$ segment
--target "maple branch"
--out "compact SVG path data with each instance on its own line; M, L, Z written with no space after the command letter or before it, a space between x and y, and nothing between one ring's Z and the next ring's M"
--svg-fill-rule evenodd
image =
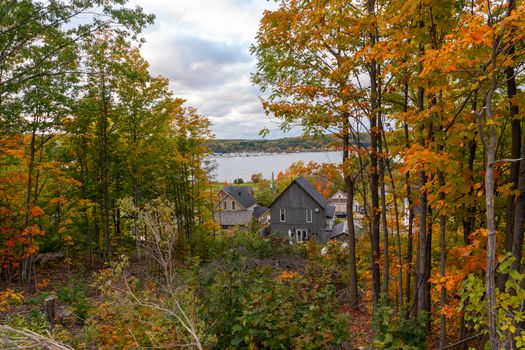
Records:
M473 89L465 99L459 110L457 112L452 120L447 127L443 128L446 133L452 127L460 113L461 113L472 95L474 91Z
M496 160L490 165L494 165L502 163L513 162L520 162L520 161L525 159L525 158L518 158L516 159L504 159Z

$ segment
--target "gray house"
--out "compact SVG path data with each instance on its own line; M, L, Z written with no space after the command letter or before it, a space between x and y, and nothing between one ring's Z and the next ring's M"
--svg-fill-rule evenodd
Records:
M307 180L302 177L298 177L277 197L269 207L270 215L269 231L288 237L292 240L301 241L312 239L323 241L329 240L332 235L334 221L335 207L328 204L328 202Z

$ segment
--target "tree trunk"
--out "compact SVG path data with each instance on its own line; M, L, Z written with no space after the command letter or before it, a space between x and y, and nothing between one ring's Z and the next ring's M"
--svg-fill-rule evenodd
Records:
M391 162L390 158L386 158L385 164L388 172L391 184L393 197L395 221L396 234L397 256L397 260L399 268L398 276L399 296L397 301L399 308L402 308L403 304L404 289L403 288L403 261L401 247L400 224L399 218L398 201L398 197L396 191L396 187L390 163ZM387 154L389 153L388 149L388 145L386 135L383 128L382 133L384 147Z
M25 203L25 220L24 227L28 232L28 244L23 246L22 255L23 260L21 267L21 279L26 281L29 288L32 275L32 259L33 253L31 252L27 253L28 249L30 250L33 244L33 236L30 227L32 223L31 210L33 183L33 173L35 165L36 145L36 126L34 126L31 134L29 162L28 167L26 194Z
M406 274L406 285L405 289L406 295L405 301L408 306L411 301L411 277L413 272L412 268L413 254L413 223L414 215L410 177L410 173L408 170L405 175L406 197L406 202L408 206L408 233L407 231L408 239L407 245L406 266L407 269ZM404 88L404 97L403 110L406 114L408 110L408 81ZM405 145L407 151L410 147L410 143L408 125L405 121L404 125ZM411 314L407 311L406 318Z
M522 159L519 163L519 172L518 187L519 195L516 197L514 207L515 205L513 225L513 235L512 254L515 259L510 267L514 270L520 271L521 266L524 230L525 218L525 132L522 133L521 148L521 157Z
M389 300L389 283L390 279L389 268L389 234L387 224L387 219L386 192L385 187L384 166L384 161L381 155L379 161L379 170L380 174L379 179L379 183L381 194L381 220L383 244L383 281L382 292L384 295L385 300ZM382 147L380 141L379 150L380 154L382 154Z
M141 257L141 246L139 234L138 218L138 214L134 212L133 217L133 234L135 239L136 247L137 258L140 259ZM137 207L138 209L139 203L138 182L135 175L133 177L132 181L133 185L133 203L136 209Z
M521 158L520 162L512 162L511 167L511 178L513 182L513 189L517 189L519 194L511 205L511 219L507 224L513 226L512 235L510 244L507 243L507 235L505 238L505 248L508 252L509 245L513 256L515 259L510 268L520 272L522 256L525 216L525 132L521 130L521 122L523 118L519 119L519 109L518 102L513 100L517 94L517 88L515 76L515 71L513 66L506 67L506 75L507 95L509 100L509 104L512 132L512 159ZM509 17L516 6L515 0L507 0L508 5L505 16ZM508 56L513 57L515 52L515 48L513 44L509 50Z
M373 294L374 305L378 306L381 290L381 286L379 262L380 256L380 247L379 243L380 237L380 231L379 196L378 192L379 186L378 163L378 130L377 110L378 106L377 99L377 64L376 60L372 60L369 65L370 83L371 87L370 107L371 109L369 117L370 129L370 141L371 145L370 154L370 179L371 207L370 214L372 219L371 226L372 274L374 296ZM375 16L375 0L368 0L368 12L371 17ZM372 31L369 36L370 47L374 47L376 42L376 35Z
M441 277L445 277L446 272L446 214L444 208L440 208L439 220L440 232L440 271ZM446 342L446 318L442 313L440 316L440 328L439 349L442 350L445 348ZM438 175L440 186L439 199L444 205L445 201L445 194L444 190L445 184L445 178L443 172L439 171ZM440 299L440 304L441 308L444 308L446 304L446 289L442 285Z
M350 282L349 289L350 299L350 303L352 307L356 307L358 304L358 293L356 259L356 247L355 226L353 212L354 188L354 182L348 175L345 179L346 190L348 199L347 202L348 231L349 233L349 254Z
M108 111L108 100L105 77L105 73L102 73L102 99L103 107L101 131L102 131L101 139L102 157L102 191L103 213L103 229L105 249L105 259L110 261L111 257L110 228L110 214L109 191L109 154L108 119L109 118Z
M494 168L497 137L495 125L495 118L492 109L492 105L493 95L497 87L496 72L493 71L490 77L490 87L487 93L484 113L486 114L488 121L488 141L484 131L484 121L482 118L483 111L478 116L479 119L478 124L481 136L486 149L487 156L487 160L485 176L485 194L486 206L487 232L488 236L487 241L486 274L486 296L488 303L487 307L488 333L489 339L492 349L499 349L499 342L496 331L496 297L494 276L495 272L496 246L495 202L494 201L495 183ZM492 53L491 62L494 71L497 64L497 52L499 44L499 40L494 38L492 46Z
M427 282L425 278L426 276L426 264L427 258L426 254L427 238L427 196L425 188L426 182L426 174L424 170L420 170L418 175L419 179L418 183L419 189L419 206L418 210L419 220L418 244L417 248L416 265L416 279L414 297L414 315L418 314L419 310L425 310L425 298ZM424 88L419 85L417 96L417 106L418 112L422 112L424 108ZM419 145L422 147L426 147L425 130L425 124L422 122L419 128ZM423 68L422 61L419 64L419 72L421 72ZM420 52L424 49L420 48Z
M352 307L356 307L358 303L357 274L356 261L356 250L355 245L356 243L353 211L354 189L354 183L349 172L348 165L349 157L349 150L350 142L349 138L350 134L349 130L350 126L348 113L343 114L343 130L342 134L343 138L343 159L344 179L347 195L346 212L347 210L349 241L348 243L349 247L349 267L350 281L349 285L350 303Z

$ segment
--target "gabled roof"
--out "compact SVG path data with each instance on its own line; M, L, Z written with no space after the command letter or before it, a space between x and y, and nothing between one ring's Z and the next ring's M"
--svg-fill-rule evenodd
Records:
M252 196L251 188L247 186L226 186L221 188L231 197L241 205L245 208L249 208L251 206L256 203L256 199Z
M268 208L260 206L256 206L253 211L253 216L257 218L258 218L266 212L268 211Z
M348 195L344 192L340 190L337 191L337 192L333 194L330 198L336 199L339 198L335 196L340 195L344 196L345 199L347 196Z
M291 185L295 183L301 187L308 195L324 209L326 210L328 203L326 199L316 190L314 186L309 183L304 177L300 176L290 183L285 190L280 193L270 206L271 208L275 202L281 197L281 195L285 193Z

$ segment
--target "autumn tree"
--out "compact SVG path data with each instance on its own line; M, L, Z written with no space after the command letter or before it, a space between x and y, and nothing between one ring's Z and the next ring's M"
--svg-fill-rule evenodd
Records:
M263 106L267 112L272 114L282 121L281 126L285 130L292 125L301 125L306 134L333 133L343 141L343 170L346 185L350 184L349 174L347 169L352 131L352 119L361 122L366 104L363 99L367 95L355 82L363 68L353 57L363 45L360 36L361 32L358 23L360 11L350 3L345 1L299 3L292 1L284 1L276 11L265 11L257 37L257 45L251 48L258 61L257 71L254 75L252 81L261 87L262 91L270 90L269 98L263 100ZM357 293L352 296L353 304L357 303ZM378 281L379 276L375 273L374 284ZM377 192L377 182L371 185ZM340 23L346 23L344 28L339 26ZM373 251L378 254L379 247ZM351 248L354 255L356 249ZM374 271L378 270L375 264Z

